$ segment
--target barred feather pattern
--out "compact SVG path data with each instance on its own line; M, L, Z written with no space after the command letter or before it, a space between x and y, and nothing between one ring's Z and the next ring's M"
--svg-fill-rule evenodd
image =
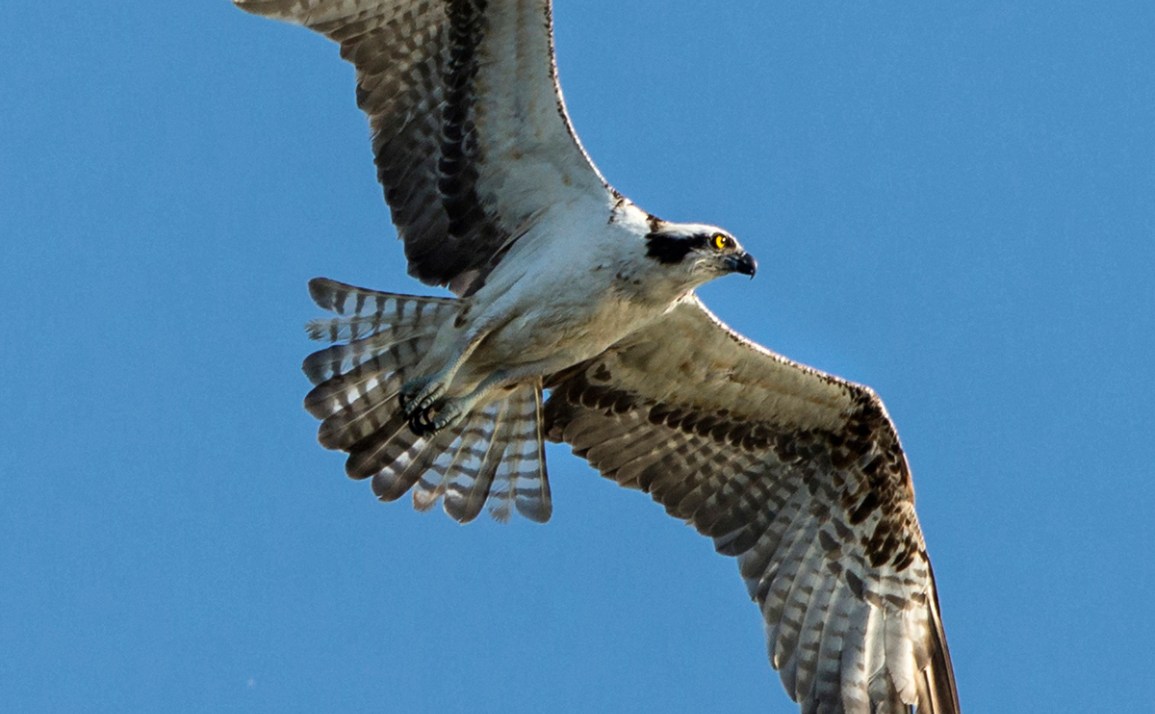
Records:
M310 354L302 368L315 386L305 399L306 410L322 421L317 438L324 447L349 452L345 471L354 479L371 479L374 492L381 500L394 501L413 488L414 506L425 511L441 501L446 512L461 523L473 520L487 503L492 517L505 522L514 510L539 523L549 519L552 508L545 462L542 427L542 391L540 382L517 385L476 408L455 428L422 438L413 433L398 409L398 393L433 340L438 326L455 315L461 301L384 293L324 279L310 281L310 293L319 306L340 315L336 318L312 321L307 330L314 339L347 340Z
M411 471L402 477L401 483L414 476L419 478L413 493L414 506L423 511L430 508L442 497L446 512L459 521L466 522L476 517L486 502L492 517L501 522L508 520L513 510L534 521L544 522L549 519L552 509L544 452L544 436L541 430L542 395L540 385L523 384L476 411L442 444L435 444L433 450L416 445L406 457L421 465L419 474ZM374 475L374 489L385 480ZM395 493L399 488L395 486L390 492Z
M447 285L462 295L495 264L525 221L562 197L597 195L610 202L610 189L584 152L572 128L557 84L553 53L552 14L549 0L234 0L242 10L303 25L340 44L341 57L357 67L357 105L368 115L378 176L409 262L409 273L430 284Z
M547 437L567 443L604 475L622 485L647 492L670 513L713 539L718 552L737 557L739 570L765 621L769 659L803 712L958 714L958 700L930 564L914 509L909 470L892 425L877 397L865 388L798 365L744 340L720 323L694 298L678 306L663 320L589 362L552 377L546 413Z

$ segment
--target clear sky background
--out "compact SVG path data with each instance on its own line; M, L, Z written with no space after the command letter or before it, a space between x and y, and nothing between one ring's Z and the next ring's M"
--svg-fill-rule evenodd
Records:
M550 524L456 524L445 515L375 502L367 485L344 478L342 457L315 444L315 421L302 410L305 321L317 315L304 286L315 274L396 291L433 292L407 277L372 167L365 122L354 106L352 70L320 36L241 13L227 1L67 3L7 1L0 64L0 426L0 705L11 711L794 711L766 660L760 619L730 560L643 495L619 489L559 446L549 452L556 514ZM730 228L761 261L757 280L725 279L702 291L709 305L738 330L790 357L877 388L897 423L911 462L963 704L969 712L1154 711L1155 455L1155 2L836 2L560 0L556 12L561 77L578 132L608 179L645 208L670 219L713 221Z

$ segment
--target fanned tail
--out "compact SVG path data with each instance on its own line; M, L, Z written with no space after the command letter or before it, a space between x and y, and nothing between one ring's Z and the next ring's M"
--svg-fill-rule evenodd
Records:
M374 491L381 500L394 501L414 487L414 506L427 511L440 500L449 516L463 523L475 519L487 502L493 518L505 522L514 510L539 523L549 519L552 509L545 463L542 424L542 388L540 382L516 385L477 407L455 427L428 436L415 435L400 412L397 396L403 384L416 376L412 370L431 346L440 325L456 313L458 300L393 294L363 289L325 279L312 279L309 293L320 307L337 313L340 317L309 322L310 337L339 343L309 355L302 368L315 387L305 399L305 409L322 421L318 437L324 447L347 451L346 473L354 479L371 478Z

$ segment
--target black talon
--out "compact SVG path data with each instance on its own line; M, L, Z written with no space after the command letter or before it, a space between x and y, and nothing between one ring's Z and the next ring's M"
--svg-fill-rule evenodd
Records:
M432 406L426 408L408 416L408 423L412 431L419 436L425 436L434 433L438 430L435 419L435 408Z
M426 432L425 428L419 421L416 416L409 419L408 423L411 430L416 436L424 436Z

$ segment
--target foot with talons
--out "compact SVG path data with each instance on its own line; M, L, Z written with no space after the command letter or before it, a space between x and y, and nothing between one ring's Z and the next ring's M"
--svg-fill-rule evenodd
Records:
M419 436L432 435L436 430L435 425L436 414L434 409L432 407L422 410L415 410L411 413L407 414L408 424L413 433Z
M434 405L421 409L415 410L408 418L408 423L412 431L419 436L430 436L460 421L464 414L461 404L456 400L446 400L439 405Z
M412 422L421 418L423 413L431 413L435 403L444 393L446 389L446 384L435 377L417 378L406 383L402 388L399 395L400 406L405 417Z

